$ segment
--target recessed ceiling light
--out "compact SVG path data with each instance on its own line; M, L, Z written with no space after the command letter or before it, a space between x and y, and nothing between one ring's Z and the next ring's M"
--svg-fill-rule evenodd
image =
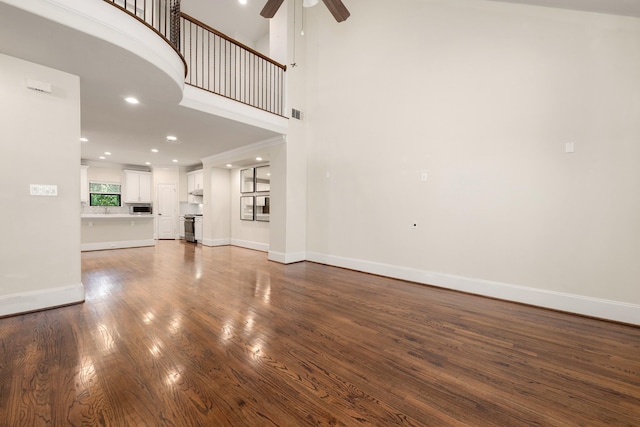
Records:
M111 152L104 152L105 155L111 155Z
M139 102L140 101L136 98L132 97L128 97L124 99L126 100L125 101L131 104L138 104Z
M179 161L176 159L171 160L175 163L176 163Z
M103 156L98 156L100 157L98 158L103 160L107 158Z
M173 136L167 136L166 139L168 141L177 141L177 137Z
M256 157L256 161L261 161L264 160L260 157Z
M226 164L226 167L230 168L231 166L232 168L232 164Z
M145 165L151 165L151 162L145 162Z
M151 149L152 152L154 153L158 153L159 151L160 150L153 148L155 149Z
M247 0L239 0L239 3L243 5L246 5L247 4Z
M81 142L87 142L90 140L86 139L88 138L82 137L80 139Z

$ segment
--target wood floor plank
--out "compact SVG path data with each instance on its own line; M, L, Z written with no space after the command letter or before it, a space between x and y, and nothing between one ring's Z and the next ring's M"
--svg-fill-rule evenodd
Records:
M82 253L85 304L0 319L0 426L19 426L478 426L638 426L640 417L640 328L479 297L311 263L300 263L286 266L268 261L264 253L233 247L209 248L177 241L160 241L156 247Z

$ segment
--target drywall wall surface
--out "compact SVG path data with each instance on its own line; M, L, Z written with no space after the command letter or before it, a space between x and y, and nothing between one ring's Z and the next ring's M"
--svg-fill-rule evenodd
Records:
M640 19L475 0L411 1L353 0L348 3L352 17L339 25L319 7L309 11L305 25L308 129L307 251L322 259L360 260L368 263L634 304L640 304L640 166Z
M116 183L122 184L124 187L125 183L125 177L122 166L105 167L89 166L87 173L89 182Z
M255 249L268 250L269 246L269 241L270 223L268 222L254 220L252 221L240 219L240 198L243 196L253 197L257 196L261 197L268 196L270 193L250 193L244 194L240 192L240 169L234 169L229 171L231 180L230 201L231 239L231 243L240 246L250 247Z
M230 171L226 169L215 168L205 163L203 170L204 189L203 202L203 244L211 246L229 245L231 232L230 205Z
M4 55L0 55L0 91L2 98L0 105L0 127L3 133L0 149L0 178L3 183L3 202L0 207L2 221L5 226L0 253L0 315L10 314L16 298L24 301L15 305L19 311L33 310L46 307L47 302L56 305L84 300L81 282L80 255L80 88L79 77ZM56 289L74 289L61 300L51 296L51 301L39 301L38 296ZM27 78L44 84L51 89L43 92L27 88ZM36 195L32 195L32 185L43 186L37 188Z

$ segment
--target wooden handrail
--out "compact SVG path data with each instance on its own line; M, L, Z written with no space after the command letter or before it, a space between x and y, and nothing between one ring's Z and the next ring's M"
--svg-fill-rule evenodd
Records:
M201 27L214 34L242 48L268 62L280 68L285 72L287 68L286 65L281 64L268 57L252 48L236 40L213 28L190 16L180 11L180 16L186 20L191 22L196 25Z
M284 91L286 66L277 62L252 48L241 43L194 18L180 11L180 0L103 0L131 16L158 34L177 52L185 67L185 83L245 104L282 116L285 104ZM216 52L216 39L218 44L217 56L211 56L210 47Z
M178 55L183 63L184 69L184 74L186 78L188 71L188 67L185 59L178 47L170 38L169 34L165 34L153 25L142 18L133 13L124 7L115 2L115 0L102 0L105 2L117 8L135 19L141 23L154 32L167 42L171 47ZM141 5L145 5L142 2ZM136 5L135 1L133 4Z

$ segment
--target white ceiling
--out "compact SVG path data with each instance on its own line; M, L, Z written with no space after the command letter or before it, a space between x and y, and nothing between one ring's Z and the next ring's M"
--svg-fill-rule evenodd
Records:
M547 7L594 12L636 17L640 17L640 0L492 0L502 2L524 4Z
M167 80L167 76L145 61L111 44L7 5L0 0L0 52L80 76L81 86L81 132L89 141L81 145L81 156L84 161L143 166L149 161L152 167L178 166L192 166L200 163L200 159L275 137L276 133L179 106L182 94ZM213 22L209 24L228 34L234 26L222 18L226 12L240 22L239 28L251 36L243 36L246 44L251 44L247 37L261 37L268 32L268 20L261 17L257 3L240 8L237 0L184 0L185 4L201 2L210 6L220 24ZM123 97L134 94L141 100L141 104L133 106L123 102ZM178 143L169 143L165 138L169 135L178 136ZM158 149L159 153L151 153L152 148Z
M247 0L247 4L243 5L237 0L181 0L181 11L193 17L223 33L245 44L252 45L257 41L268 34L269 30L269 21L259 14L267 0Z
M82 144L82 159L130 165L143 165L148 161L155 167L175 165L190 166L200 163L200 159L273 137L275 133L178 106L181 94L157 89L169 86L163 79L167 77L139 58L109 44L68 28L8 6L0 0L0 52L79 75L81 79L82 134L91 140ZM258 14L267 0L248 0L247 5L240 5L238 0L182 0L182 11L230 36L250 45L268 33L268 21ZM492 0L506 2L591 11L640 17L640 0ZM134 106L123 103L122 96L135 93L142 101L142 105ZM166 142L167 134L179 137L179 145ZM105 160L97 160L106 151L113 153ZM150 152L153 147L161 151L156 154ZM346 7L353 0L344 0ZM350 25L350 20L341 25Z

